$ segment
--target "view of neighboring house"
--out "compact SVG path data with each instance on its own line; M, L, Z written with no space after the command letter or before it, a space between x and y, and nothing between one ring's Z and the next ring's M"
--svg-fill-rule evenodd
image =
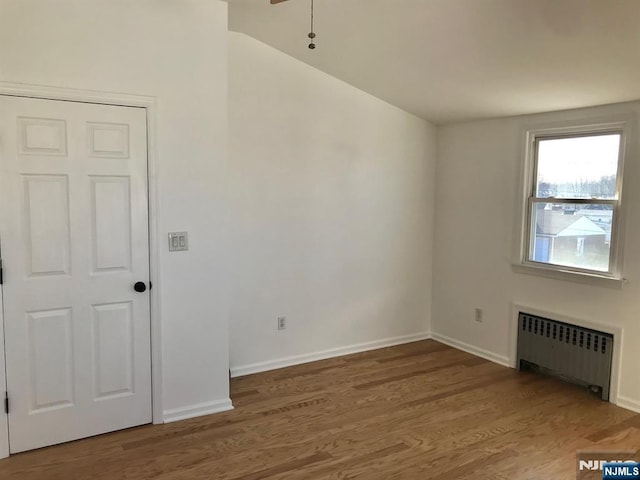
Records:
M607 235L606 240L608 244L611 240L611 229L613 214L613 210L603 205L585 205L574 213L586 217L605 231Z
M536 237L532 261L566 265L584 268L587 264L591 268L606 271L608 267L609 239L609 230L604 229L588 216L581 213L575 213L546 209L537 211L536 224Z

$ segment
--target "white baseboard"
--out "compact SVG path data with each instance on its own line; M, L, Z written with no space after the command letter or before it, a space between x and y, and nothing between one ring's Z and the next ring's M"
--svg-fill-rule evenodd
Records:
M347 346L306 354L288 357L231 368L231 375L233 378L287 367L356 353L424 340L431 338L430 332L423 332L421 333L389 338L375 341Z
M629 398L624 396L618 395L616 403L617 406L630 410L637 413L640 413L640 401Z
M164 423L169 423L187 419L221 412L231 410L234 408L230 399L224 399L216 401L203 403L177 409L167 410L163 412L163 419Z
M507 367L511 367L511 362L509 357L497 354L466 343L437 333L432 332L431 338L437 341L455 348L477 356Z

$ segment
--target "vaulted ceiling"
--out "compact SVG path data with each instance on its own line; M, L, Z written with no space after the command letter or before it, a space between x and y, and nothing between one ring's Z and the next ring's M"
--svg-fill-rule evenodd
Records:
M316 50L308 50L310 0L291 0L272 6L268 0L229 0L229 25L231 30L247 34L327 73L425 119L438 123L548 111L640 99L640 0L315 0Z

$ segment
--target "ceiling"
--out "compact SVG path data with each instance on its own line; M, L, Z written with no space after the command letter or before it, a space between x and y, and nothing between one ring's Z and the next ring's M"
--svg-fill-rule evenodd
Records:
M640 99L640 0L315 0L316 50L308 50L310 0L292 0L272 6L268 0L229 0L229 25L231 30L247 34L325 72L405 110L438 124L482 118L532 113Z

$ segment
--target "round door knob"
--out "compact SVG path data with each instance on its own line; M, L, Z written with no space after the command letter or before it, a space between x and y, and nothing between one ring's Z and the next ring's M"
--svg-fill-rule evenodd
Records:
M137 292L141 293L146 291L147 288L145 283L143 282L136 282L134 286L134 290Z

